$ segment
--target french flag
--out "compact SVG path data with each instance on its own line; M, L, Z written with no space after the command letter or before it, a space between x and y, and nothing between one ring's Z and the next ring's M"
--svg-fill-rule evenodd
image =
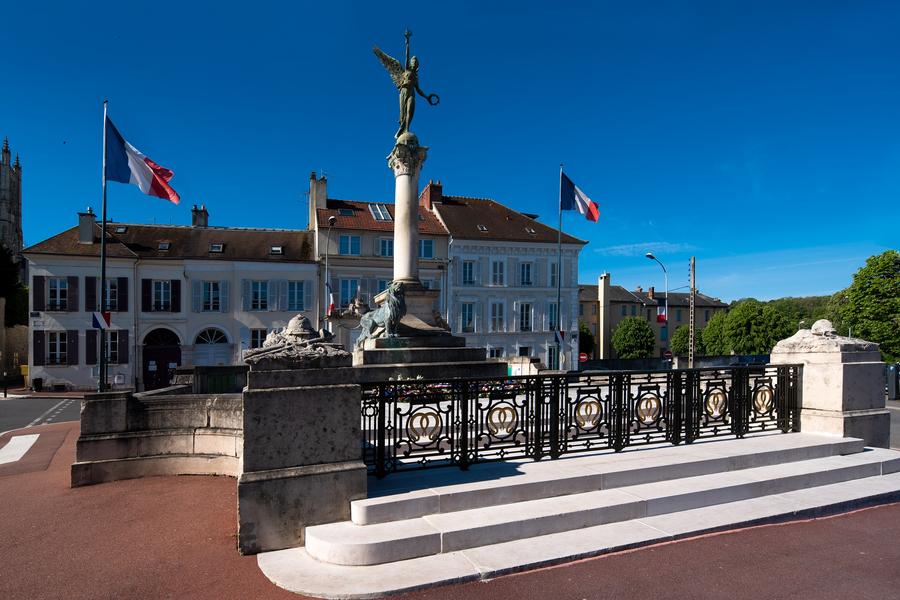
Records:
M560 170L560 210L577 210L590 221L597 222L599 218L599 209L597 204L595 203L585 194Z
M174 172L159 165L144 155L124 139L108 117L105 124L106 132L106 157L105 176L108 181L136 184L145 194L166 199L177 205L180 201L179 195L168 183L173 176Z

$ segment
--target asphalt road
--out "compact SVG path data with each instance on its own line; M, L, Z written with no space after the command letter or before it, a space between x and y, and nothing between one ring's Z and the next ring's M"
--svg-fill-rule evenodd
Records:
M3 399L0 391L0 433L23 427L45 424L79 420L81 399L77 398L45 397L11 398Z

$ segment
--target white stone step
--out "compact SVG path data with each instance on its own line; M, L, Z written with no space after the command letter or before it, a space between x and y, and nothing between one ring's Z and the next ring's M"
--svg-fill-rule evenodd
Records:
M859 452L864 448L864 442L859 439L816 435L779 433L753 436L743 439L721 439L699 440L691 445L646 447L618 453L608 451L578 455L553 461L512 461L474 465L466 472L443 469L394 474L381 482L370 482L370 498L351 502L351 520L358 525L368 525L469 509L660 481Z
M508 573L691 536L707 532L739 528L744 526L820 516L880 503L900 500L900 473L892 473L682 511L596 526L390 563L370 566L346 566L322 563L312 558L304 547L259 554L257 563L265 575L278 586L295 593L324 598L370 598L442 584L492 578ZM876 449L884 460L885 469L893 468L900 453Z
M372 565L461 550L617 522L654 516L880 475L900 470L900 453L877 449L847 456L835 456L621 487L452 512L427 515L419 518L362 526L349 521L306 528L306 548L310 556L322 562L344 565Z

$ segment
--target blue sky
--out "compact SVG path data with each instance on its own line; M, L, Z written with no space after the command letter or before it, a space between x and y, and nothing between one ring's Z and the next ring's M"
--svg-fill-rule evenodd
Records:
M396 125L396 93L370 48L375 43L394 56L402 55L404 27L413 29L413 51L421 57L420 81L425 91L441 95L439 107L418 105L413 129L431 150L421 178L442 179L445 193L494 198L555 226L559 162L578 186L600 204L601 220L596 226L566 213L563 229L590 242L581 254L580 280L588 283L607 270L617 284L663 287L660 268L642 256L649 249L669 266L672 289L687 284L688 258L696 255L700 290L725 299L831 293L846 286L867 256L898 246L900 183L900 5L890 2L505 2L403 3L402 11L384 3L154 2L151 8L140 3L10 2L3 10L3 88L0 92L0 136L7 136L24 163L25 243L35 243L75 223L75 211L99 206L102 99L123 135L144 153L177 173L171 183L184 199L180 207L140 194L136 187L110 184L110 218L129 222L190 223L190 204L206 203L214 225L305 228L308 172L326 172L331 197L389 201L394 185L385 161Z

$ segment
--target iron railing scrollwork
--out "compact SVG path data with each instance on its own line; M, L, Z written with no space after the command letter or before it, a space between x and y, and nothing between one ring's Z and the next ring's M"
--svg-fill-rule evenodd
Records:
M483 379L416 380L364 384L362 388L363 459L370 472L380 477L395 471L449 465L467 469L472 463L511 459L555 459L567 454L609 448L619 452L629 446L660 443L679 444L716 436L740 437L759 431L799 432L800 380L803 372L798 364L653 371L584 372Z

